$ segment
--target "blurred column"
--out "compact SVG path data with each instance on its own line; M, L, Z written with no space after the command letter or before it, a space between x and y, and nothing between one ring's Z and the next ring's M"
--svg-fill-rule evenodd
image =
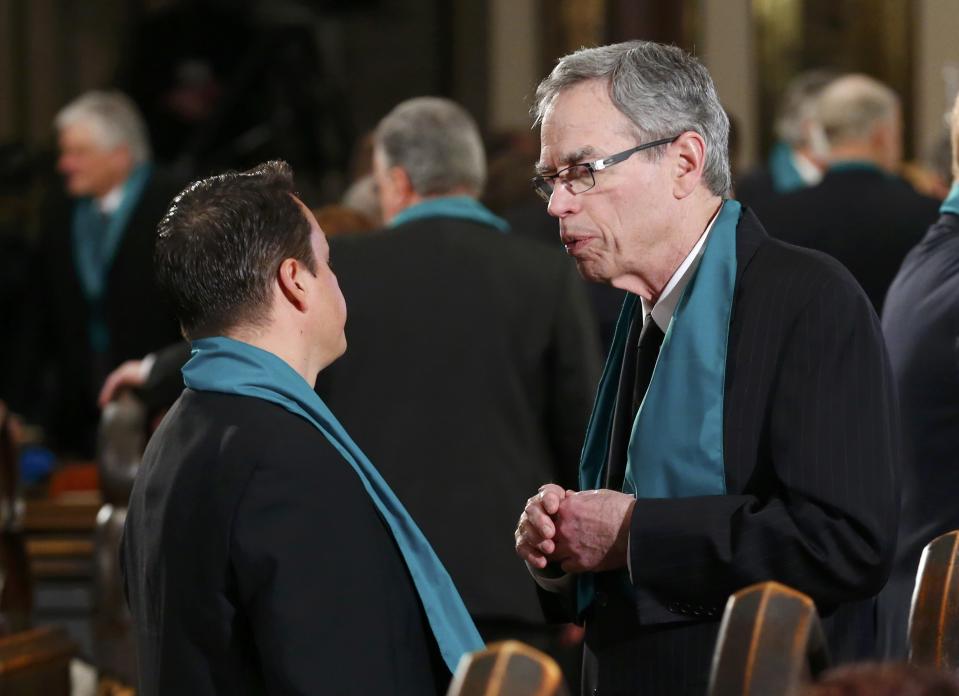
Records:
M915 40L916 54L914 62L915 97L915 151L920 156L934 145L944 126L944 115L951 109L959 84L959 53L956 48L959 31L959 4L954 0L919 0L916 9L917 15Z
M545 74L541 75L538 63L540 54L540 27L537 21L537 0L491 0L489 7L490 40L489 45L489 89L488 122L490 132L530 128L529 110L536 85Z
M701 39L697 53L709 70L715 82L721 102L737 122L739 139L739 164L743 170L750 168L757 161L758 137L758 123L757 54L754 47L754 33L749 0L702 0Z

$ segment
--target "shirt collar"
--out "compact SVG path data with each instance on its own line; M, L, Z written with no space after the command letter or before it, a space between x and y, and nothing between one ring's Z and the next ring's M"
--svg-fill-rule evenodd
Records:
M111 189L106 195L96 200L99 211L105 215L112 215L121 205L123 198L124 182Z
M667 330L673 314L685 288L695 271L702 256L707 238L719 213L722 209L722 204L709 222L705 230L695 245L676 270L667 283L655 304L651 306L648 300L640 297L644 318L650 314L658 327L664 332Z

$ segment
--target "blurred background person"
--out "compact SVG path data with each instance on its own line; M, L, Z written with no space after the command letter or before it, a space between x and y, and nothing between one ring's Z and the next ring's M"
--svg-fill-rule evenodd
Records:
M886 657L905 658L909 609L921 552L933 538L959 527L959 506L955 505L959 486L959 388L957 328L959 313L959 100L952 115L952 169L955 183L940 209L940 219L932 225L920 243L910 251L889 290L883 313L883 328L900 398L905 435L900 526L895 567L879 603L880 632Z
M817 184L820 180L825 166L821 128L816 121L816 101L820 93L836 76L829 70L814 70L799 74L790 82L781 101L775 123L776 142L773 146L765 165L753 170L734 182L736 199L752 208L762 219L765 204L779 195ZM730 144L731 154L735 148Z
M817 119L825 137L827 170L821 181L815 186L798 190L783 196L763 209L764 225L770 234L788 242L826 252L845 265L863 288L878 312L881 308L885 294L905 255L935 218L939 202L920 194L898 175L902 160L902 116L899 98L889 87L866 75L845 75L834 80L822 91L817 102Z
M417 98L401 103L381 121L374 135L374 175L387 228L378 232L333 240L333 262L351 312L347 327L351 350L320 377L316 388L382 472L426 534L449 570L485 640L517 638L556 654L556 631L545 626L533 586L506 543L513 526L514 509L542 479L574 485L581 441L599 377L600 355L595 324L583 286L565 255L523 238L478 201L486 181L486 158L477 125L464 109L446 98Z
M31 276L31 290L24 306L20 359L12 393L14 407L47 427L48 442L60 453L86 458L93 456L95 432L99 415L95 396L108 373L122 362L177 339L180 334L171 310L161 297L154 280L152 255L156 226L178 186L155 171L144 124L135 106L125 95L115 92L88 92L65 106L55 118L59 150L57 169L63 177L63 194L55 193L44 204Z

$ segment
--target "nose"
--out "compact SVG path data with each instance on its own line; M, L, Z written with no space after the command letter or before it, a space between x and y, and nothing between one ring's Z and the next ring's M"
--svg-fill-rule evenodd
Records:
M579 201L577 196L570 192L566 186L558 183L553 189L547 208L547 212L552 216L558 218L563 218L578 211L579 207Z

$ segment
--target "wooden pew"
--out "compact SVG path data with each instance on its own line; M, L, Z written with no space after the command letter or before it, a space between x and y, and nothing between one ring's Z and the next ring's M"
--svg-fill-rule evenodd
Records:
M68 696L70 692L69 662L77 652L75 644L60 627L41 627L28 630L32 605L32 582L27 552L22 533L25 507L19 495L18 478L17 444L12 430L9 411L0 402L0 693L4 696L25 696L39 694L54 696Z
M103 410L98 433L98 471L103 504L98 513L94 538L95 552L94 575L95 603L93 629L95 662L101 673L127 684L135 684L137 679L135 647L131 616L126 603L119 566L119 550L129 497L147 440L147 409L131 392L123 393Z
M909 661L915 664L931 666L938 669L954 671L959 669L959 569L956 564L959 553L959 531L953 531L936 538L925 547L920 560L910 613L908 633Z
M483 650L466 655L462 658L447 692L447 696L565 696L569 693L563 680L560 668L550 657L519 641L505 641L490 644Z
M815 605L807 595L775 582L764 582L747 587L732 595L727 602L714 655L708 692L709 696L786 696L803 684L812 680L828 667L826 644Z
M69 663L76 653L76 646L63 629L58 627L40 627L8 636L0 639L0 693L4 696L69 696L71 691Z

